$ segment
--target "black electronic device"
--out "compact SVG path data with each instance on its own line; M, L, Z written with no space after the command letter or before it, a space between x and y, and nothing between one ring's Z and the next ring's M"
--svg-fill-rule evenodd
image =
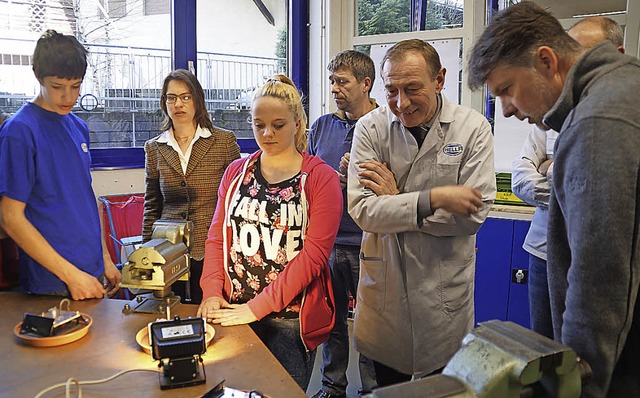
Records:
M20 334L35 337L46 337L57 336L72 332L78 328L86 325L86 321L78 311L68 311L70 303L69 299L63 299L58 307L53 307L39 314L25 313L20 330ZM63 304L67 304L67 310L62 310Z
M206 326L203 318L188 318L182 319L178 315L172 320L162 320L148 324L152 357L160 361L159 367L163 368L163 372L160 377L160 389L168 389L206 383L206 377L201 355L206 352L206 340L205 336Z

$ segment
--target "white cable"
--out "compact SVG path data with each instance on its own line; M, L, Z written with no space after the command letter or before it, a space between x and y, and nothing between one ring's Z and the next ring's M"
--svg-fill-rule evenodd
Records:
M65 384L66 385L65 392L66 397L70 397L71 393L71 383L75 384L76 388L78 392L78 398L81 398L82 396L81 388L76 378L70 377Z
M81 385L91 385L104 383L112 380L118 377L127 373L134 372L147 372L162 373L162 371L154 369L127 369L119 372L109 377L102 379L97 380L79 381L72 377L68 379L65 383L59 383L55 385L49 387L39 392L34 398L41 398L47 393L58 388L65 387L66 389L66 397L70 398L70 391L71 383L75 384L78 390L78 398L82 397Z

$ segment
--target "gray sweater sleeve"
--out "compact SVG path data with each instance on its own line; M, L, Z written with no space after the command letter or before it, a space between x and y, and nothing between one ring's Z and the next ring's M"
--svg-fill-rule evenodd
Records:
M555 338L573 349L592 366L594 375L582 395L588 397L605 396L617 362L621 354L632 323L640 278L640 262L638 258L638 203L640 159L640 140L635 126L620 120L591 117L574 124L560 134L555 155L555 172L549 217L548 276ZM610 145L616 142L624 145Z

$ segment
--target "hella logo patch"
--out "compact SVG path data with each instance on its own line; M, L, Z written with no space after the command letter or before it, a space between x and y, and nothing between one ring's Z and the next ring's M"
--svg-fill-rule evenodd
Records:
M443 149L443 153L450 156L455 156L459 155L463 152L463 148L461 144L457 143L451 143L446 145Z

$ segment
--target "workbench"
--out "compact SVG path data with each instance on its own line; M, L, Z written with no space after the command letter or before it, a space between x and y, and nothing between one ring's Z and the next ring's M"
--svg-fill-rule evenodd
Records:
M33 397L46 387L65 382L72 376L80 381L104 379L126 369L157 369L158 362L142 351L135 340L136 333L150 322L157 320L157 315L147 314L123 314L122 309L127 300L99 299L71 302L71 310L86 314L93 318L93 324L86 335L75 342L55 347L35 347L26 345L14 335L14 328L23 318L25 312L38 314L60 303L61 298L48 296L36 296L12 292L0 292L0 301L5 309L0 326L0 358L3 362L0 368L0 397ZM84 397L199 397L223 380L226 387L248 391L254 389L269 397L305 397L305 394L265 346L247 325L228 327L215 326L215 335L206 353L202 356L206 373L206 384L162 391L159 386L159 374L150 372L133 372L125 374L107 383L82 387ZM179 304L171 309L171 314L183 317L196 316L197 305ZM64 387L47 393L46 397L64 397Z

